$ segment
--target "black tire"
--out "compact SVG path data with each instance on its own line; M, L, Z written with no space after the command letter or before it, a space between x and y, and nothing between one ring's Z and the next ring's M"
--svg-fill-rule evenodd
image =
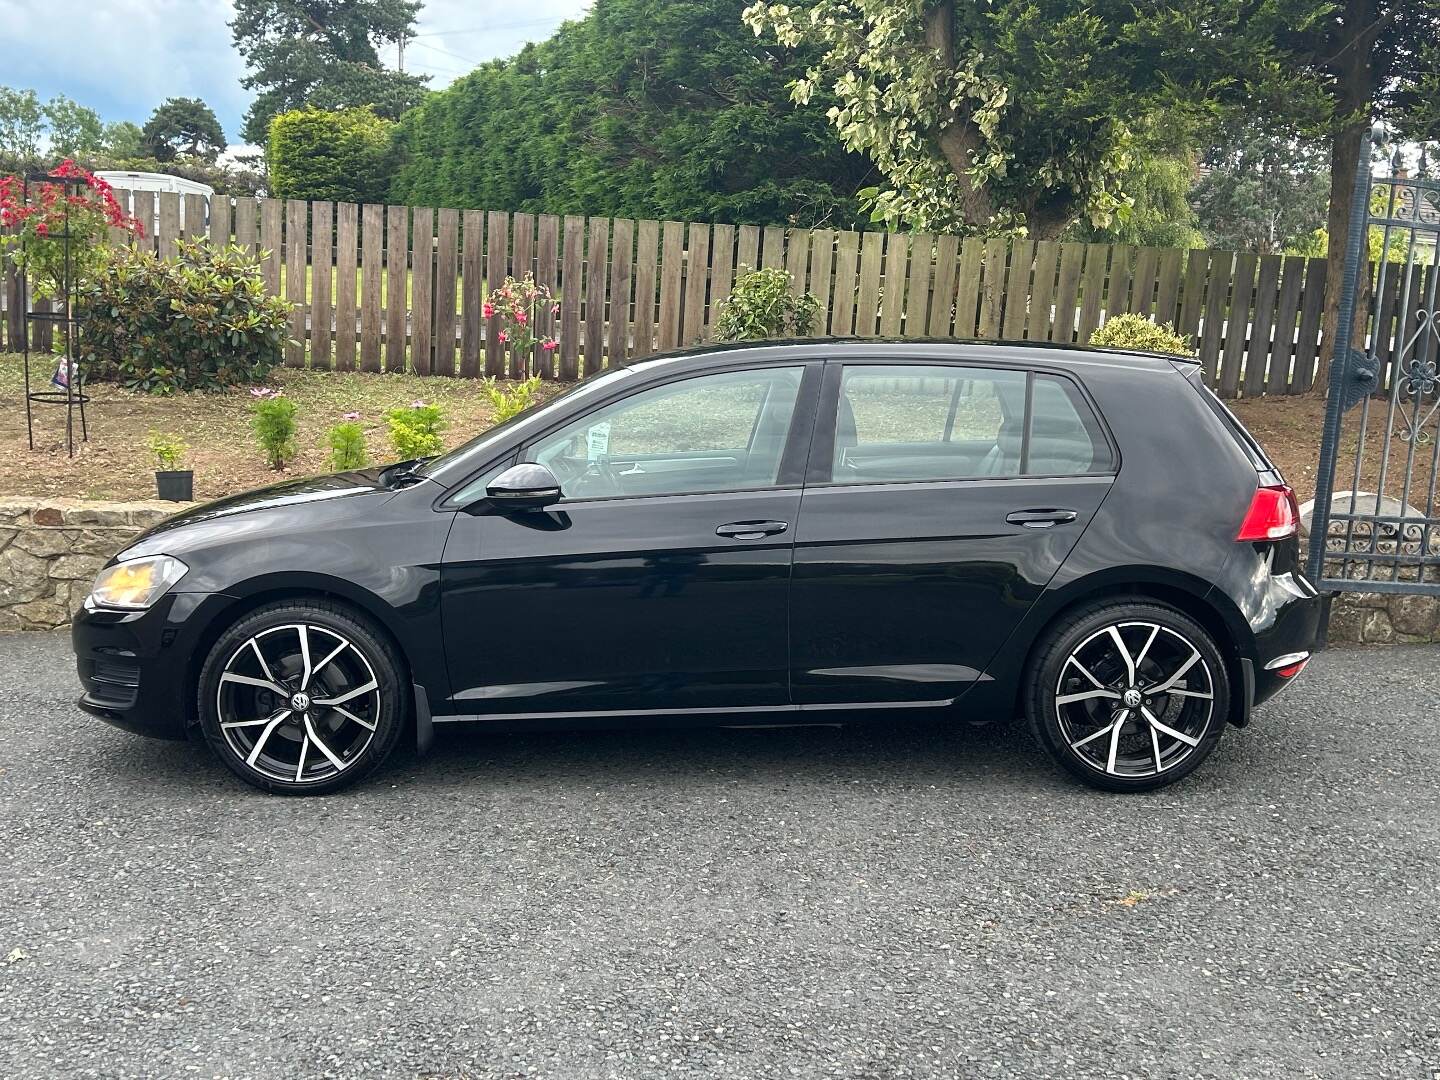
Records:
M1061 617L1043 636L1027 670L1024 705L1034 735L1060 766L1088 785L1107 791L1130 792L1153 790L1177 782L1197 769L1220 741L1229 715L1230 684L1225 663L1211 634L1188 616L1163 604L1138 599L1098 601Z
M248 613L220 636L206 657L197 684L199 716L205 739L220 760L245 782L271 793L301 795L326 794L357 783L383 764L408 723L410 698L405 664L386 636L362 613L323 598L277 602ZM312 667L309 679L305 679L306 656Z

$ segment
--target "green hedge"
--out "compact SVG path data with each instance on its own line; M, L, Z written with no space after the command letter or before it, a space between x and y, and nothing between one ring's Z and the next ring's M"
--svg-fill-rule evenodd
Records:
M267 159L272 196L277 198L361 203L385 201L391 181L393 155L391 149L393 123L381 118L365 107L343 110L304 109L281 113L271 121Z

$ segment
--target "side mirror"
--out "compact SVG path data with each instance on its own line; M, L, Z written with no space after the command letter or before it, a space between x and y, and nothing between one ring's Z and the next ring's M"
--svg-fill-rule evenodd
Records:
M487 498L497 506L504 508L525 509L540 509L561 500L562 494L560 482L548 468L536 463L519 463L507 469L488 483L486 490Z

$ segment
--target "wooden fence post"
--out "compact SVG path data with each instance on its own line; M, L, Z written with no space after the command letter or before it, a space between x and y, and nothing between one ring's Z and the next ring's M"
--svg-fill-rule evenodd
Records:
M306 351L307 298L306 293L308 262L308 216L309 204L300 200L288 200L285 205L284 258L284 288L286 301L290 305L289 338L285 350L285 364L292 367L304 367Z
M394 372L406 371L407 342L409 317L413 302L408 261L409 246L410 212L407 206L389 205L386 211L386 227L387 231L384 298L385 302L384 335L385 369Z
M357 312L358 215L359 207L353 203L339 203L336 209L336 254L335 349L335 369L341 371L354 370L356 365Z

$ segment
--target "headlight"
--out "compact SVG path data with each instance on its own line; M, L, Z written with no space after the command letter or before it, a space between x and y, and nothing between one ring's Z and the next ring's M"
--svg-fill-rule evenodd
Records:
M188 567L178 559L167 555L156 555L119 562L102 570L96 580L89 598L90 602L98 606L131 610L144 610L152 605L187 572Z

